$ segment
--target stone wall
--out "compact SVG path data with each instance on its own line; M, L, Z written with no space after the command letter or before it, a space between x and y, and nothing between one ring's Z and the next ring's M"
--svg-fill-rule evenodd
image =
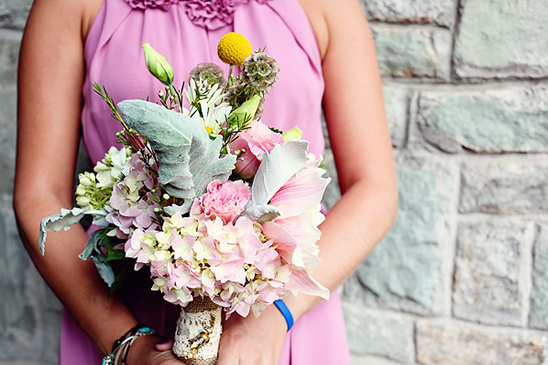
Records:
M394 227L343 288L349 339L355 364L545 364L548 322L547 237L546 231L548 184L546 154L548 147L548 26L545 20L548 15L548 1L494 0L364 0L364 7L374 34L385 87L385 98L397 163L400 195L398 217Z
M363 0L363 6L375 37L384 82L384 93L397 165L400 193L398 217L395 226L343 288L344 307L354 365L439 364L546 364L548 319L548 203L548 105L548 0ZM0 287L0 365L55 365L61 309L57 300L43 284L18 240L11 204L15 148L15 81L19 43L31 0L0 0L0 143L4 147L0 163ZM332 189L327 200L333 203L337 193Z

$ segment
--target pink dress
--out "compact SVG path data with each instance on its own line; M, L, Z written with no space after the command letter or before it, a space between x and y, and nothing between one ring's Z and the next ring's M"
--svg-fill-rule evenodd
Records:
M306 15L296 0L105 0L88 36L85 47L86 77L83 90L84 100L82 123L84 142L93 163L103 158L105 153L116 141L115 133L121 129L119 123L109 117L110 112L106 104L93 92L92 81L105 86L115 101L148 97L154 100L162 85L150 75L146 69L141 45L148 42L172 64L175 74L175 84L180 85L187 77L190 70L200 62L213 62L229 70L217 57L216 48L219 40L226 33L234 31L247 36L254 50L267 46L267 52L277 60L280 68L279 80L268 96L262 119L267 125L286 130L298 125L304 132L303 138L310 142L311 152L321 154L324 146L321 124L321 105L324 86L321 70L321 61L315 38ZM340 365L351 364L338 293L334 292L329 301L324 301L296 322L292 330L287 335L279 364L287 365L332 364ZM64 365L99 365L102 357L92 342L66 312L63 318L59 364ZM128 303L140 322L151 326L161 334L163 330L163 319L166 305L158 293L151 292L148 283L139 289L132 289L135 299Z

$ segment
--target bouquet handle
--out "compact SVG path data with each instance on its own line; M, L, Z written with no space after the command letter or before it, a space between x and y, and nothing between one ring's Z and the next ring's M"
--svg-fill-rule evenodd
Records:
M175 341L173 347L173 351L178 358L182 360L188 365L215 365L217 361L220 338L222 332L221 315L222 315L221 306L214 303L208 298L203 298L197 297L185 307L182 309L177 324L175 335Z

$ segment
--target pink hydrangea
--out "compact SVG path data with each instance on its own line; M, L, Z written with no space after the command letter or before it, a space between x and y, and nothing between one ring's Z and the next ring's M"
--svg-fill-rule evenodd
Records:
M105 208L108 212L106 218L107 222L113 224L116 228L111 234L123 239L127 239L135 229L156 229L154 209L160 207L150 192L157 185L157 181L155 177L145 165L141 158L141 153L136 153L130 158L131 167L128 175L117 184L114 188L109 203Z
M242 178L247 179L252 178L256 173L261 161L264 152L269 152L277 145L284 143L282 135L273 131L260 121L255 121L250 124L250 128L245 130L240 133L238 138L231 144L232 151L244 151L236 163L234 171L239 174Z
M207 217L196 205L189 217L183 217L178 213L170 217L166 217L161 231L136 229L125 245L126 256L136 258L136 269L140 268L143 264L149 266L154 285L153 289L163 293L164 299L172 303L184 306L190 302L195 295L205 295L214 302L226 308L227 316L235 312L243 316L253 312L256 316L275 300L286 295L286 286L290 283L290 265L280 257L273 240L265 241L260 225L244 217L239 219L234 223L224 223L220 217Z
M200 204L203 212L207 217L214 216L221 217L225 224L234 222L237 217L243 212L251 194L248 185L242 181L232 181L228 180L223 182L219 180L214 180L208 185L207 190L200 198Z

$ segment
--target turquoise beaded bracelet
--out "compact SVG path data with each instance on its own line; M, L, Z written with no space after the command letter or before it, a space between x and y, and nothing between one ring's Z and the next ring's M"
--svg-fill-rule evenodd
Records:
M114 342L111 353L105 356L102 361L102 365L125 365L127 357L129 352L129 348L138 337L144 335L150 335L154 333L154 330L149 327L139 324L131 329L119 339Z

